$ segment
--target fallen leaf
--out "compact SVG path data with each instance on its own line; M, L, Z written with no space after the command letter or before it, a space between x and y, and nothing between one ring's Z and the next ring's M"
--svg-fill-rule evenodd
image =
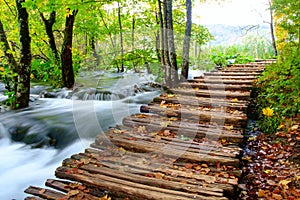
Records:
M72 190L67 193L67 194L69 197L74 196L80 193L79 192L78 190Z
M123 147L120 147L119 149L123 155L124 153L125 155L126 151Z
M39 191L39 194L43 194L47 191L44 189L43 189Z
M185 165L185 168L190 169L194 168L193 167L193 164L189 163Z
M100 198L99 200L111 200L111 197L108 197L107 193L106 195Z
M299 125L293 125L291 128L292 131L297 130L299 127Z
M202 166L200 167L207 168L208 168L208 165L204 163L200 165Z
M267 180L267 184L271 185L272 186L276 185L276 182L272 180Z
M260 189L258 192L258 197L265 197L265 191Z
M276 200L280 200L283 199L281 195L277 194L274 194L273 192L272 197L272 198Z
M290 180L281 180L279 183L281 185L286 186L292 181Z
M160 173L155 173L154 176L155 174L155 178L160 179L162 179L164 176L164 174Z

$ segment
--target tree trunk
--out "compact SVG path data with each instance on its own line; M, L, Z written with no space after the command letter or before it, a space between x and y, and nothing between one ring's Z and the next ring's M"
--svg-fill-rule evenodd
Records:
M171 66L170 56L169 49L169 45L168 40L169 32L168 23L169 11L167 7L168 7L168 0L163 0L163 8L164 12L163 21L163 36L162 40L164 48L164 54L163 54L165 62L165 82L167 86L172 87L171 85L172 83Z
M12 53L10 53L10 48L5 31L3 27L2 21L0 19L0 41L3 45L2 46L2 50L10 68L13 73L17 73L17 62L16 62ZM14 91L16 92L17 81L17 77L10 79L13 77L8 77L6 74L5 77L2 77L5 79L6 89L10 92Z
M90 40L90 46L93 51L93 56L95 60L96 64L96 66L99 66L100 62L99 57L97 52L95 43L96 43L94 35Z
M79 10L75 10L71 13L70 9L68 9L69 11L67 14L64 35L64 42L63 42L61 58L62 64L62 72L63 86L67 87L68 88L72 88L74 85L75 80L74 79L74 75L72 57L72 48L73 30L76 13L77 15L78 11Z
M132 39L131 37L132 41L131 41L132 43L132 53L134 53L135 47L135 26L136 20L134 15L132 18L132 31L131 35L132 33ZM133 69L136 71L137 71L136 67L137 65L134 59L132 62Z
M16 0L16 5L18 14L18 18L20 37L20 62L18 72L18 79L16 97L14 108L24 108L28 106L29 105L30 89L30 82L31 60L32 57L31 52L31 40L29 32L28 15L26 9L22 7L22 3L26 2L24 1L26 0Z
M270 15L270 29L272 42L273 52L274 50L274 55L277 56L278 54L276 43L275 35L274 24L273 11L271 7L272 5L271 1L269 0L268 3L269 1Z
M165 40L164 21L162 11L162 4L161 0L158 0L158 12L160 28L160 60L163 72L164 72L164 84L167 84L167 72L165 52L166 51L165 46Z
M123 32L122 28L121 15L121 8L119 2L118 3L118 18L120 33L120 37L121 53L121 72L124 72L124 62L123 58L124 56L123 35L122 30Z
M178 74L177 57L175 48L174 35L173 23L172 6L172 0L167 0L167 5L166 3L167 11L167 25L168 31L167 29L168 35L169 54L171 63L171 87L175 87L177 84L179 80L178 79Z
M155 34L156 43L155 44L155 48L158 61L161 62L161 58L160 47L160 30L157 30ZM159 14L156 12L156 22L159 27L160 25Z
M186 81L188 77L189 65L189 57L190 45L190 41L192 26L192 4L191 0L186 0L186 18L187 16L186 25L184 41L182 58L181 69L181 82Z
M59 54L56 45L55 38L53 32L53 26L56 20L56 12L54 11L52 11L50 15L49 19L46 19L43 14L44 13L40 13L40 16L44 24L47 35L49 39L49 44L51 49L56 62L59 63Z

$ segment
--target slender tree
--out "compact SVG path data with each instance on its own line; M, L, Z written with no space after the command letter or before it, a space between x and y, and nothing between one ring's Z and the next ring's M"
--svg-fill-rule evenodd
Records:
M274 15L272 7L272 1L270 0L268 0L269 7L270 13L270 21L269 26L270 24L270 30L272 42L273 52L274 50L274 56L277 56L278 54L276 42L275 36L274 21Z
M31 38L29 33L28 14L26 9L21 5L26 1L24 0L16 0L16 5L18 16L19 29L20 37L20 60L18 72L18 78L16 95L16 99L14 107L17 108L24 108L28 106L29 105L30 89L30 81L31 61L32 57L31 52Z
M172 15L173 7L173 0L166 0L167 4L165 5L167 8L167 24L168 40L169 50L171 65L171 87L175 87L177 85L178 81L178 72L177 57L176 53L174 36L173 17L173 13Z
M49 39L49 44L55 59L58 64L60 62L58 62L60 58L56 45L55 38L53 32L53 26L56 20L56 11L52 11L50 14L49 20L45 18L43 13L41 12L40 11L40 16L44 24L47 35Z
M61 58L62 66L62 72L63 86L67 87L68 88L72 88L74 85L75 81L73 68L72 53L72 51L73 29L75 20L75 16L77 15L78 11L77 9L72 11L68 7L66 17L66 21L64 35L64 40L62 48Z
M123 30L121 16L121 9L119 1L118 3L118 21L119 25L120 37L121 55L121 68L120 72L124 72L124 50L123 35Z
M189 66L189 56L190 46L190 42L192 27L192 1L190 0L186 0L186 26L184 39L183 50L181 68L181 81L187 80L188 76Z

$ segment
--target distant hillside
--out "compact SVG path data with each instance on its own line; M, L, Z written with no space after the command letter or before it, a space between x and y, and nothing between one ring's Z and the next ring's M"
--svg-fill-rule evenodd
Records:
M256 34L264 36L269 37L270 32L269 27L268 25L260 25L251 29L251 30L247 32L247 27L249 28L251 26L234 26L219 24L216 24L212 25L205 25L205 27L209 29L210 33L214 36L215 40L210 41L210 45L228 45L236 43L240 43L243 37L248 33Z

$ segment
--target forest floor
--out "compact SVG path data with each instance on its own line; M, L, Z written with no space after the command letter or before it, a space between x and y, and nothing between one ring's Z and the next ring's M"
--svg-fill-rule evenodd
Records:
M243 165L244 182L240 186L241 191L239 199L273 199L277 200L284 199L293 200L300 199L300 120L294 119L288 127L282 124L277 132L273 134L264 134L256 130L250 131L249 136L244 155L242 159Z

